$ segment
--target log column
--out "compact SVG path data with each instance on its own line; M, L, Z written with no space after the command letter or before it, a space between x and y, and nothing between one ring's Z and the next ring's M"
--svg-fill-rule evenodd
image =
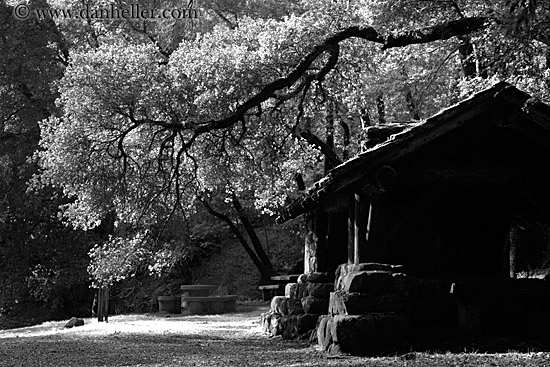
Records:
M520 242L520 231L521 231L520 227L515 220L513 220L510 227L509 236L509 261L508 265L509 273L510 278L516 278L517 272L517 256L518 246Z
M305 240L304 259L304 273L319 272L327 271L327 237L329 221L328 215L321 210L317 210L308 218L307 225L307 232Z
M355 194L350 194L348 200L348 252L348 264L351 264L355 262Z
M361 242L365 228L363 220L363 213L364 211L362 207L361 196L362 195L356 194L354 196L354 257L354 263L357 264L361 262L362 253Z
M349 225L350 233L353 229L353 262L356 264L366 261L366 237L367 223L365 215L365 195L355 193L350 198L350 222L353 222L353 226ZM349 253L348 259L351 260L351 253ZM348 245L348 249L351 250L350 246Z

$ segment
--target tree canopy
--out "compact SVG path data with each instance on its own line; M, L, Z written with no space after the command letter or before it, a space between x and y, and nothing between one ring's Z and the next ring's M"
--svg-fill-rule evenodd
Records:
M98 223L102 215L114 205L121 220L133 222L148 208L162 206L168 211L176 205L186 209L195 195L218 190L229 193L251 193L258 207L273 209L281 206L291 189L292 175L306 167L314 167L319 157L304 130L323 137L326 115L333 114L358 133L361 119L381 118L380 103L391 120L408 120L425 116L454 102L495 79L508 78L546 99L545 85L548 10L546 5L521 2L396 1L304 2L284 18L243 15L230 27L224 21L211 30L183 40L164 63L164 56L155 45L116 40L107 37L97 48L74 52L59 86L62 114L42 122L41 163L44 168L43 179L77 198L67 211L68 217L85 227ZM466 63L473 63L475 68L465 75ZM473 50L459 52L467 43Z
M199 210L205 210L228 224L259 268L269 266L247 215L253 210L272 215L299 193L294 179L298 173L308 186L334 166L359 152L363 128L369 125L419 120L498 80L506 80L543 100L549 100L550 5L532 0L464 0L426 1L404 0L240 1L204 0L198 19L165 21L96 19L48 21L56 47L40 47L56 61L47 68L59 76L33 80L57 104L40 117L40 146L34 157L42 169L33 179L33 187L53 187L69 198L62 204L62 216L76 227L88 231L112 216L116 235L128 238L126 245L146 232L158 235L169 221L185 222ZM15 101L26 96L24 87L17 96L13 91L17 83L9 81L1 84L6 97L0 103L8 119ZM20 27L46 26L44 21L19 23ZM78 9L78 2L58 1L58 5ZM243 225L249 237L241 235L237 221ZM128 6L123 0L115 5Z

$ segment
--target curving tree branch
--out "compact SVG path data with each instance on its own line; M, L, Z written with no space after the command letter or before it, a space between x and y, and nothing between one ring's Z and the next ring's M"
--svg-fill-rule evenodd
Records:
M429 27L395 33L382 34L372 26L354 26L346 28L325 39L325 41L317 45L306 55L302 59L288 75L277 79L265 85L256 93L236 107L233 113L226 117L221 119L198 122L192 121L173 122L152 120L147 118L137 119L130 113L118 112L130 119L134 125L152 125L160 127L164 131L188 131L192 133L190 140L182 143L185 149L190 148L199 135L217 130L229 128L238 123L242 123L251 112L261 110L261 104L273 98L282 102L295 96L300 92L308 89L311 84L316 81L321 83L327 74L337 66L340 55L340 43L346 40L355 38L362 39L382 45L382 50L416 44L422 44L467 35L486 28L493 19L486 17L469 17L442 23ZM329 54L321 67L312 67L324 54Z
M311 65L325 53L329 53L328 60L316 75L308 78L308 82L315 80L322 80L337 64L339 57L339 44L348 39L357 38L381 44L383 50L417 44L429 43L438 40L445 40L458 36L466 35L484 28L489 24L492 18L484 17L470 17L447 22L430 27L396 33L381 34L374 27L368 26L363 27L355 26L346 28L328 38L322 43L313 48L287 76L274 80L263 87L260 91L238 106L235 112L226 118L198 123L190 126L197 134L230 127L242 119L248 111L255 109L268 99L277 97L276 93L287 88L291 88L309 73Z

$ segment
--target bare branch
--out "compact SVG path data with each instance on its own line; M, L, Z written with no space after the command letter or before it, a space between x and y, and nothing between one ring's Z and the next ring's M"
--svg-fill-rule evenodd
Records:
M309 143L319 148L319 149L329 161L331 165L336 166L342 163L342 162L337 156L333 149L315 135L308 130L302 130L299 134L299 136L306 140Z

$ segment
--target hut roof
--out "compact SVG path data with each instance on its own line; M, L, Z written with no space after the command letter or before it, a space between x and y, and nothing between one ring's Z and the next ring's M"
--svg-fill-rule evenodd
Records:
M287 221L324 205L338 193L351 190L368 175L373 173L377 169L406 156L425 146L434 140L454 130L482 114L489 112L495 115L494 124L514 128L531 139L546 145L550 145L550 106L536 100L528 94L505 82L499 82L493 86L475 94L464 100L439 112L423 121L390 127L388 131L397 132L386 139L329 171L327 175L306 190L303 195L284 209L277 219L279 223ZM502 116L502 105L515 109L513 115Z

